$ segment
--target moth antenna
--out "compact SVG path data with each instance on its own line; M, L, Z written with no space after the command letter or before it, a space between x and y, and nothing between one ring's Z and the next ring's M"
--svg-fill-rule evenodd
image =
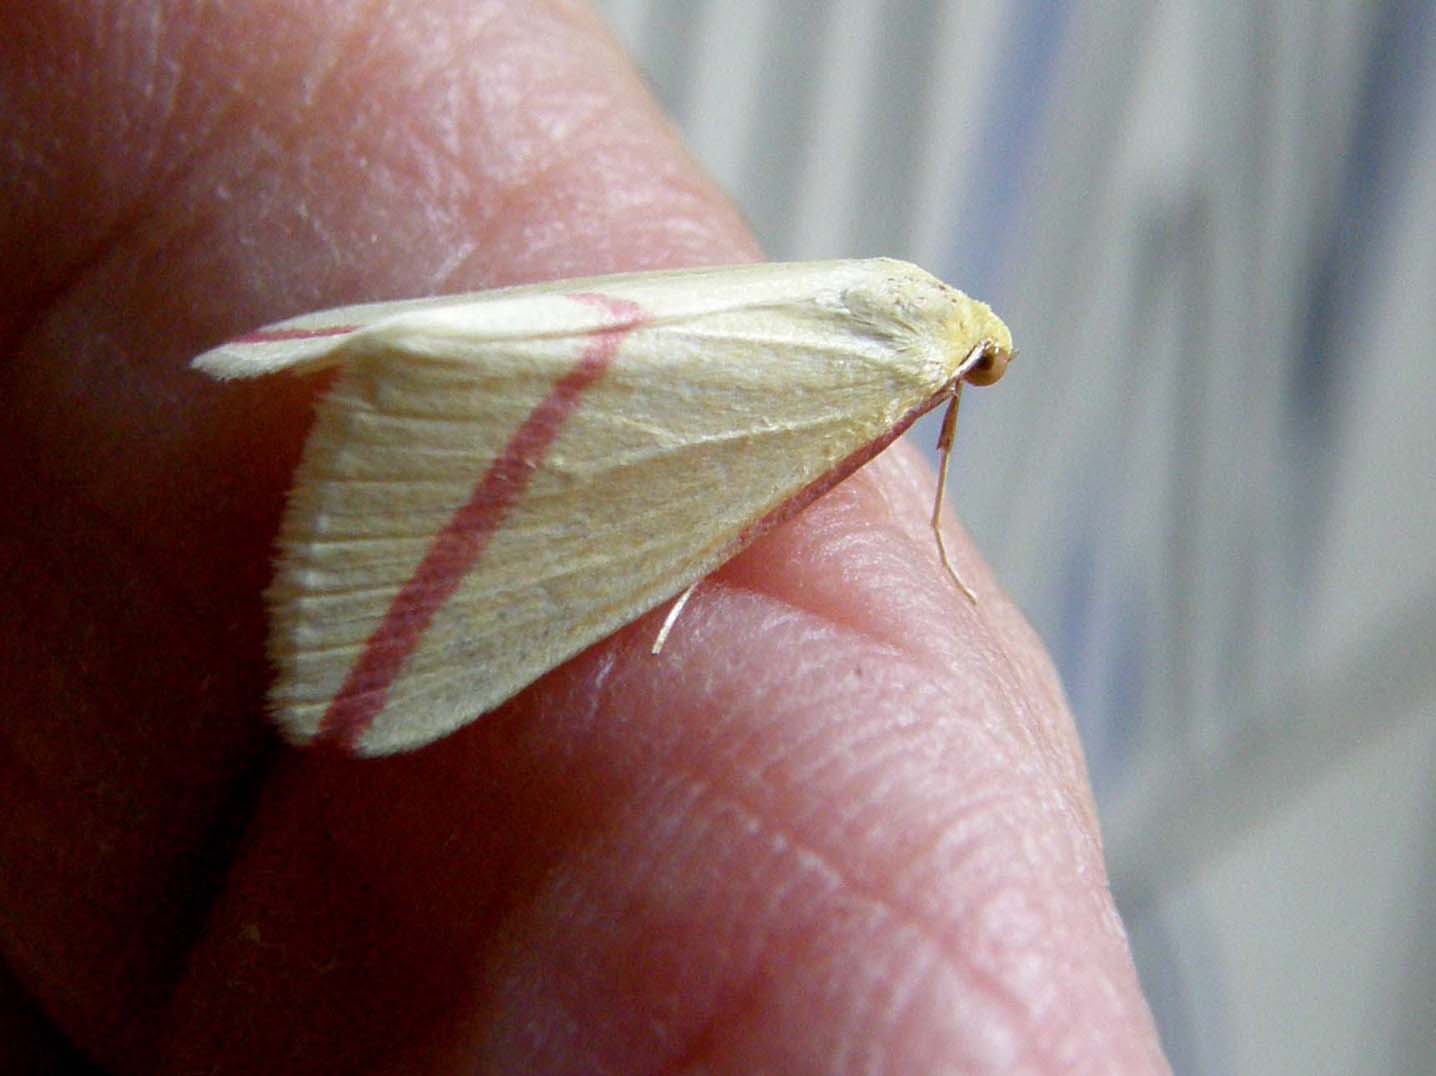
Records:
M940 523L941 512L948 475L949 465L956 432L957 418L963 383L960 379L954 387L951 399L945 414L937 446L939 455L939 470L934 507L931 519L931 525L938 547L942 563L955 583L975 606L978 601L978 595L964 580L952 563L947 550Z

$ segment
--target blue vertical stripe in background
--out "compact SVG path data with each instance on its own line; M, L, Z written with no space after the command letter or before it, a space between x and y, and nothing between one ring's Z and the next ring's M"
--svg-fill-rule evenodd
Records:
M995 79L985 93L984 133L973 150L977 160L961 198L947 263L939 268L944 279L961 281L965 291L986 297L1000 309L1004 282L1003 270L1010 257L1009 242L1019 218L1050 97L1072 7L1070 0L1018 0L1005 30ZM945 57L945 62L962 63L962 55Z

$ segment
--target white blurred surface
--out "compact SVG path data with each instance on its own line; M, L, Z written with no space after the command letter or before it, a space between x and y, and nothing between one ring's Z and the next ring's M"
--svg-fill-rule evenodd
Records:
M888 254L913 259L995 305L1015 331L1023 358L996 390L967 395L952 490L961 513L1055 652L1079 718L1104 818L1117 893L1173 1064L1180 1073L1436 1073L1436 785L1436 130L1436 12L1427 0L1142 4L1041 0L944 3L934 0L606 0L601 5L706 165L730 191L775 259Z

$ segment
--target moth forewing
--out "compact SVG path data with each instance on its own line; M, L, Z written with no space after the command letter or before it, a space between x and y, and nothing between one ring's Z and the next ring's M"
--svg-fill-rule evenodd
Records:
M674 596L881 449L916 417L952 395L962 363L981 347L1010 352L1008 331L986 308L911 265L881 260L742 267L608 277L311 315L243 338L195 360L202 369L229 378L338 362L342 374L320 403L281 530L279 567L271 591L271 655L279 673L270 699L276 718L294 741L331 737L366 755L417 747L481 715L594 642Z

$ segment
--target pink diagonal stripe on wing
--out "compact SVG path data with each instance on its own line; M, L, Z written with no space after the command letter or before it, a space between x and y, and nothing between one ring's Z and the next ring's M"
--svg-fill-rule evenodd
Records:
M359 330L362 325L337 325L314 328L308 328L259 330L234 339L230 343L236 345L246 345L321 338L345 335Z
M599 294L573 294L572 299L602 308L616 319L618 323L595 331L580 360L532 411L479 482L467 502L459 508L434 541L416 571L397 594L380 625L373 632L322 719L317 735L320 739L337 739L350 748L357 744L385 706L390 689L436 615L480 557L570 417L576 412L584 392L595 384L613 362L624 337L644 320L643 309L629 301Z

